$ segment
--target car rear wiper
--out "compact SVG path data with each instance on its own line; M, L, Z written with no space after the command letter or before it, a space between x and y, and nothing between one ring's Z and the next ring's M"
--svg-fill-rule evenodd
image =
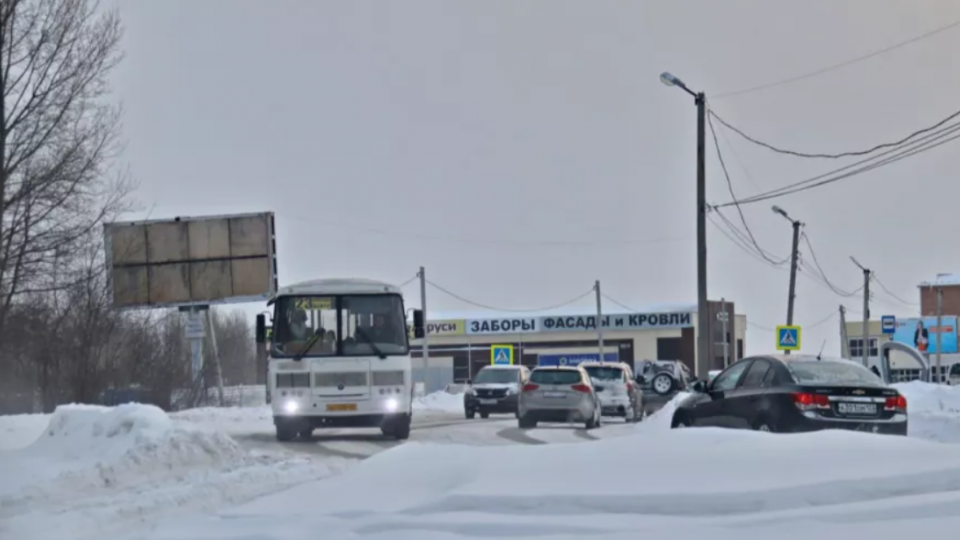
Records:
M301 350L297 352L295 356L293 357L293 361L301 362L303 358L307 353L314 345L321 336L323 335L322 332L316 331L307 342Z
M366 342L380 359L386 359L386 355L382 351L371 339L362 327L356 326L356 334L360 336L364 342Z

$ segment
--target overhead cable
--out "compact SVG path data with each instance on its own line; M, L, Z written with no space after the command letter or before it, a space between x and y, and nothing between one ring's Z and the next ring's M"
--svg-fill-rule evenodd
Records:
M818 187L856 176L907 158L933 149L954 140L960 137L960 121L958 123L942 128L938 131L927 135L902 147L886 151L838 169L762 193L737 200L716 205L715 208L720 208L754 203L781 197ZM889 154L894 154L881 160L876 159Z
M884 284L876 275L877 274L873 273L871 275L872 280L877 283L881 289L885 293L895 300L907 306L917 306L920 304L915 302L911 302L904 300L890 291Z
M853 58L815 70L783 79L733 91L725 92L712 97L712 99L719 99L747 94L772 88L811 78L830 72L838 70L887 53L953 29L960 26L960 21L956 21L911 38Z
M440 291L460 301L474 306L493 311L522 313L526 313L542 311L549 311L570 305L590 295L594 294L595 290L592 287L582 294L572 299L559 304L540 308L527 308L523 309L495 307L477 302L466 298L451 291L429 280L425 282Z
M742 210L738 204L735 204L741 222L748 237L750 242L761 256L770 263L775 265L784 264L789 258L781 260L777 260L769 256L763 248L759 245L746 220ZM708 122L718 159L725 177L727 186L732 200L737 201L731 179L725 163L715 129L711 118L708 115Z
M839 159L849 157L859 157L875 153L880 150L902 146L915 138L940 128L960 116L960 110L954 112L932 125L913 132L897 141L879 144L867 149L837 153L808 153L781 148L752 137L719 116L711 109L708 113L709 117L716 118L720 123L746 140L752 143L777 153L799 157L821 159Z

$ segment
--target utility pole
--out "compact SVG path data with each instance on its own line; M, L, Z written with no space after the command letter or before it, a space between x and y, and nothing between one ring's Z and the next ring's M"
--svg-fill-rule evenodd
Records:
M791 266L789 282L787 320L786 321L787 326L793 326L794 312L796 281L796 277L798 266L800 229L803 224L798 220L793 219L781 208L777 206L772 207L774 212L784 217L791 222L793 230L791 258ZM788 349L784 354L791 354Z
M596 326L597 330L599 353L599 360L601 363L605 361L604 345L602 323L602 312L601 289L599 280L595 280L596 303L597 307Z
M864 304L863 309L862 348L862 362L865 367L869 367L868 363L869 353L869 307L870 293L869 288L871 277L871 271L857 262L855 258L851 256L851 260L862 270L864 278L863 295L863 300Z
M938 384L942 383L941 350L942 320L942 288L937 285L937 317L936 340L936 380Z
M841 349L841 356L846 359L849 359L850 355L849 346L849 342L846 329L845 310L845 306L841 305L839 307Z
M698 336L695 375L706 380L711 364L711 338L708 303L706 224L708 207L706 201L706 157L706 97L704 92L694 92L680 79L668 72L660 74L660 81L665 85L679 87L694 98L697 109L697 207L697 264L698 298L697 332Z
M421 308L423 315L424 334L422 340L423 379L424 387L424 394L429 393L427 387L429 363L429 339L428 332L429 326L427 312L426 287L425 268L421 266L418 273L421 291Z
M729 343L728 330L729 314L727 310L727 303L725 302L725 298L721 298L721 310L718 314L718 319L722 322L723 342L723 367L725 370L729 363Z

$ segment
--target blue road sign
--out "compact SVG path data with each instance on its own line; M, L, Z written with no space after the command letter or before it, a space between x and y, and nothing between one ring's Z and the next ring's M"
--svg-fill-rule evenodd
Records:
M801 326L783 326L777 326L776 330L777 338L777 350L788 351L786 350L794 351L800 349L801 337Z
M491 346L491 365L513 365L513 346L508 344L495 344Z
M538 365L543 366L576 366L583 362L596 362L600 361L600 357L599 353L573 353L571 354L540 354L538 357ZM608 362L618 362L618 353L614 352L605 352L603 361Z
M883 334L894 334L896 331L896 317L892 315L885 315L881 317L881 326Z

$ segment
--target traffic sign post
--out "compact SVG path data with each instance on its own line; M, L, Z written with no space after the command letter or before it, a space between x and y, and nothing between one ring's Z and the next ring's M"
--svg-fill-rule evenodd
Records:
M782 325L776 327L777 343L777 350L784 351L796 351L800 349L801 343L801 326L792 326Z
M881 328L883 334L894 334L896 330L896 317L892 315L885 315L881 317Z
M513 345L507 344L495 344L491 346L491 365L512 365L514 360L513 349Z

